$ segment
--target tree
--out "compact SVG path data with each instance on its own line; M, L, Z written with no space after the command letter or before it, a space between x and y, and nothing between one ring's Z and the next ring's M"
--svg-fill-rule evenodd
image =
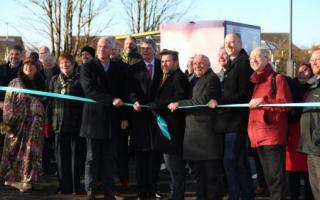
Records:
M29 23L31 19L34 25L34 21L45 25L37 27L31 26L36 30L43 35L50 38L51 49L54 55L59 56L63 52L70 53L76 56L81 46L89 43L92 38L91 35L98 34L107 28L110 24L111 18L104 17L103 24L101 25L97 25L98 29L92 30L93 22L103 13L108 9L107 0L102 0L97 6L94 0L28 0L31 4L20 2L26 9L30 11L34 18L30 19Z
M185 1L181 0L120 0L123 6L125 12L128 18L128 24L132 33L136 33L150 31L158 29L160 24L165 22L178 20L186 14L189 9L190 8L192 0L185 10L177 8Z

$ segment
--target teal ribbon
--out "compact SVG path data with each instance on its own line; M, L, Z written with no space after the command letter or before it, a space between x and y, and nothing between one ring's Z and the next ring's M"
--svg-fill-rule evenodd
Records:
M263 104L258 107L320 107L320 102L304 102L302 103L285 103L267 104ZM219 105L216 107L221 108L244 108L249 107L249 105L248 103L244 103L242 104L233 104ZM198 108L208 107L208 105L206 103L205 105L201 105L185 106L180 106L177 108L181 109Z
M156 115L157 123L158 125L162 134L166 139L171 140L171 135L169 131L168 126L164 118L162 117L158 114Z
M8 87L0 86L0 90L5 91L10 91L19 93L30 94L34 95L50 97L63 99L70 100L80 101L84 102L95 103L97 102L92 99L86 98L76 96L60 94L56 93L47 92L34 90L28 89L18 88L12 87Z

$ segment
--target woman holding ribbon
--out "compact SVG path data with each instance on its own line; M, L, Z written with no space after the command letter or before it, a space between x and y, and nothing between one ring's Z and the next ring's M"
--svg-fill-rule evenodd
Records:
M5 139L2 158L0 166L0 176L4 178L5 182L4 184L19 189L22 193L32 188L32 183L38 180L42 170L41 162L42 158L43 139L43 135L42 131L44 123L45 113L44 107L40 98L36 96L26 94L18 92L8 91L7 90L4 102L3 111L3 121L1 125L1 133L5 133ZM38 72L38 65L30 59L27 59L19 70L18 73L18 78L12 80L9 85L11 87L36 90L44 90L44 82L39 73Z
M81 123L82 109L82 103L77 101L64 100L58 99L52 99L49 103L49 114L53 132L55 133L55 153L57 164L59 187L58 193L67 194L72 193L76 194L80 192L80 172L83 171L83 163L81 166L81 158L83 147L85 147L85 140L79 136L79 132ZM79 78L79 75L74 68L75 64L74 58L69 54L61 54L58 59L58 63L60 70L60 74L53 76L49 85L49 91L52 92L62 94L78 96L83 96Z

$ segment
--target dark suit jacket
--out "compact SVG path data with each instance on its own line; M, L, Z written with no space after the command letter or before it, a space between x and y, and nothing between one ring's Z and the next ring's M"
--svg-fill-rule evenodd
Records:
M9 86L7 85L11 82L10 81L17 77L17 73L19 69L22 65L22 61L18 66L14 68L10 68L9 63L8 61L8 63L0 65L0 86ZM0 94L0 101L3 101L5 96L5 92L3 91L1 91Z
M224 78L221 84L222 92L221 98L218 100L219 104L229 104L248 103L250 100L252 95L253 85L250 81L250 77L253 71L250 66L248 56L244 49L242 49L237 56L233 61L229 61L226 67ZM248 109L240 108L230 108L226 109L219 109L216 124L216 130L220 132L242 132L246 131L248 118Z
M129 83L128 81L129 97L129 101L133 103L137 101L141 104L145 105L151 103L155 99L156 93L161 81L162 77L162 71L160 65L160 61L155 58L154 75L152 80L149 79L147 68L143 60L136 64L129 67L128 71ZM131 111L131 123L130 123L132 130L131 147L136 150L149 150L153 148L152 142L153 138L152 133L152 129L155 123L155 118L150 110L144 109L138 112L134 111Z
M181 155L182 151L184 131L185 129L185 114L183 110L179 110L172 112L167 108L168 104L172 102L176 102L179 100L188 98L189 90L190 85L188 80L184 73L179 69L175 70L159 88L155 100L151 105L153 110L164 118L168 126L169 131L171 135L171 139L170 141L163 136L157 125L155 128L155 149L161 152L173 154L177 154Z
M223 155L223 134L217 134L214 130L214 124L216 117L216 109L204 108L195 108L191 109L186 109L186 125L183 148L183 158L187 160L204 160L221 159ZM208 103L210 99L217 99L220 97L221 91L219 78L217 76L210 68L206 73L197 80L192 90L192 94L191 99L183 100L178 101L179 106L188 106L206 104Z
M121 115L120 108L115 108L112 104L114 98L124 98L125 88L124 83L125 75L123 69L118 64L111 61L108 71L106 73L100 62L96 58L80 68L80 81L85 97L95 99L97 103L84 103L80 136L95 139L110 139L115 136L120 127L120 121Z

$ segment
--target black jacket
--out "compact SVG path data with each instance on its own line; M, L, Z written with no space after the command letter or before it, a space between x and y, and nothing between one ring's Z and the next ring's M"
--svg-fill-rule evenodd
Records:
M115 108L112 104L114 98L119 98L123 99L125 95L125 75L123 69L118 64L111 61L108 71L106 73L100 62L96 58L88 63L84 64L80 69L80 81L85 97L93 99L98 103L86 103L84 104L81 128L80 135L83 137L95 139L111 139L118 134L116 133L120 128L121 112L121 108Z
M155 149L161 152L182 155L183 139L185 127L185 114L183 110L178 110L172 113L167 107L169 103L188 98L189 89L190 85L187 78L183 72L179 69L175 70L159 88L157 92L156 98L152 104L152 109L158 114L164 118L168 126L169 131L171 135L171 140L166 139L161 133L160 129L156 125L155 140Z
M65 133L71 133L79 135L79 132L81 124L81 120L83 103L78 101L57 99L58 98L49 98L48 109L50 122L52 126L52 130L56 133L64 132ZM68 90L64 94L68 95L79 96L83 96L83 92L81 86L78 73L77 73L68 78ZM60 74L53 76L49 84L49 92L61 93L61 90L63 90L62 84L60 79L64 77L66 79L65 75Z
M229 60L226 69L223 80L221 83L222 94L218 101L219 104L229 104L248 103L251 99L253 89L253 85L250 81L250 77L253 72L250 66L248 56L244 49L242 49L237 56L233 61ZM216 124L216 131L221 132L234 132L238 133L245 132L247 127L248 115L248 108L229 108L227 109L219 109Z
M129 80L128 84L129 94L129 101L133 103L137 101L141 104L145 105L149 105L154 100L159 86L162 78L162 71L160 65L160 61L155 58L154 75L151 81L148 74L147 68L143 60L136 64L129 67L128 72L128 76ZM132 130L131 147L136 150L148 150L153 149L153 133L152 129L154 128L155 122L155 118L151 111L146 109L142 109L144 110L137 112L133 110L131 112L131 119L130 123Z

